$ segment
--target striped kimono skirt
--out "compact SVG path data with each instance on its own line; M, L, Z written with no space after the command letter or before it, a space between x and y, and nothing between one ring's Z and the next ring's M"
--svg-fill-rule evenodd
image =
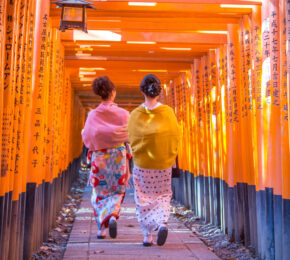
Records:
M144 235L145 236L150 234L163 223L167 223L170 215L170 203L172 195L171 186L171 180L172 168L164 169L160 170L150 169L146 169L140 168L135 165L133 171L133 178L135 189L136 215L141 228Z
M104 149L88 153L88 160L91 160L91 169L89 179L90 184L93 189L91 198L91 202L94 210L94 214L99 230L103 226L107 227L111 216L115 216L117 220L119 218L121 205L125 196L126 187L125 187L124 183L126 176L127 163L126 160L131 157L130 149L129 146L122 145L118 147L110 149Z

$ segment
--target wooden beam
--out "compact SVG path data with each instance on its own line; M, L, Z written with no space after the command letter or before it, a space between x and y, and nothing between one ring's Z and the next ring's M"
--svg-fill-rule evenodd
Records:
M129 103L127 102L139 103L143 101L144 99L143 97L137 98L131 97L133 98L125 97L124 98L121 96L116 97L116 102ZM101 100L102 99L94 97L90 98L86 97L87 98L80 97L81 102L83 103L96 102L100 102Z
M140 59L147 58L154 57L158 54L158 57L169 57L163 61L167 61L171 57L178 62L180 62L185 58L186 60L191 56L193 56L206 53L211 49L221 48L221 44L173 44L164 44L156 46L142 46L140 45L138 50L136 46L127 46L109 49L101 48L92 46L90 45L94 43L79 43L79 45L72 46L70 42L69 45L71 47L65 47L65 57L74 57L73 59L97 60L101 60L106 61L110 57L115 60L117 59L113 57L127 57L134 56ZM191 50L184 51L174 50L174 48L190 48ZM86 54L91 54L86 57L79 55L75 55L79 51ZM86 48L82 48L79 46L91 46ZM165 48L173 48L172 50L164 49ZM178 59L178 57L182 57L183 59Z
M205 44L225 44L227 41L227 34L211 33L198 32L192 33L178 33L156 32L121 32L119 33L122 37L121 40L125 42L128 41L139 41L143 42L146 41L162 43L183 43L200 44L204 43ZM66 31L61 34L61 41L68 41L72 42L76 41L82 44L82 41L74 39L73 31ZM97 45L98 41L86 41L93 43ZM106 44L109 44L110 41L106 41Z
M161 61L157 60L153 62L151 61L135 61L133 60L129 62L128 60L124 65L124 61L108 61L100 60L78 59L68 59L70 60L65 60L65 64L68 68L83 67L89 68L92 67L102 67L107 68L107 70L113 69L111 70L117 69L123 67L125 65L128 70L147 69L153 69L158 70L156 69L179 70L185 70L190 68L191 63L189 62L173 62Z
M80 48L80 46L88 46L94 50L105 51L111 50L113 51L117 51L124 50L128 51L145 50L143 51L151 50L158 51L156 50L163 51L159 48L161 47L189 47L197 49L200 48L205 49L212 48L220 46L219 44L215 43L183 43L179 42L175 43L166 43L166 45L162 44L138 44L130 44L121 41L119 42L91 41L63 41L62 43L65 47L66 50L75 50L75 48Z
M137 84L133 87L124 87L116 86L116 83L115 85L117 92L121 92L127 95L133 95L137 93L137 92L141 95L140 89L139 88L139 84ZM74 91L76 95L85 96L90 95L90 93L93 95L95 95L92 90L91 86L89 87L87 87L73 86Z
M166 28L172 25L174 26L178 26L181 24L187 24L191 26L195 24L205 25L220 24L235 24L239 22L239 18L235 16L227 16L215 18L211 17L199 17L189 16L180 18L178 17L157 17L159 16L153 17L124 17L114 18L109 16L107 17L99 17L99 15L95 15L97 16L89 17L87 19L89 29L90 22L92 26L99 26L92 23L103 25L108 25L113 27L117 26L120 30L123 26L135 29L139 27L143 27L143 25L150 26L156 26L161 25L166 27ZM50 17L53 24L60 20L60 16L53 16L52 13Z
M150 16L150 17L154 16L165 17L177 17L182 14L189 13L196 15L212 14L219 15L220 12L224 14L229 13L242 14L251 13L252 9L250 6L245 6L241 8L239 3L237 7L225 8L220 5L222 4L226 4L225 1L218 3L184 3L181 1L172 3L168 2L159 3L155 6L129 6L127 1L125 2L120 1L112 2L106 1L104 2L94 2L94 6L96 10L91 9L87 10L87 17L97 16L99 17L105 14L107 17L109 13L113 14L117 14L117 12L120 17L126 14L126 16L136 15L138 13L141 15L138 17ZM51 14L52 16L60 12L60 10L55 8L54 4L51 9ZM234 6L236 4L230 3ZM174 12L175 16L171 14ZM245 2L246 1L243 1L244 6ZM249 2L246 3L249 5Z
M131 102L129 103L125 102L121 102L117 100L114 101L118 104L118 105L122 107L123 106L129 106L136 107L140 105L143 101L142 101L139 103L135 103ZM89 102L81 103L85 106L95 107L100 104L101 101L97 102Z
M82 78L88 77L92 78L104 75L108 75L113 77L116 78L124 77L125 74L127 78L139 78L139 77L149 73L150 72L154 73L152 72L158 73L162 77L166 77L171 74L174 75L184 71L187 69L181 69L178 67L163 67L164 71L155 70L155 67L153 63L151 68L147 70L147 67L144 67L141 62L138 67L139 68L133 68L133 70L129 64L128 63L128 67L126 67L127 63L123 63L124 67L122 68L106 67L106 70L96 71L90 71L91 75L86 75L82 74L81 77ZM71 79L77 79L81 82L84 80L80 80L80 74L79 68L72 68L67 72L71 75ZM85 70L87 68L81 68ZM141 71L144 69L146 71ZM191 64L189 64L188 69L190 65Z
M199 57L206 53L197 53L193 56L188 58L169 58L163 57L165 58L157 57L137 57L131 56L133 57L124 56L126 57L118 56L91 56L85 57L69 56L65 56L65 60L67 61L71 61L71 60L79 62L83 61L87 62L90 61L99 64L104 61L104 60L101 59L105 59L105 61L118 62L116 61L123 62L150 62L154 63L157 62L178 63L192 63L192 62L195 57Z
M246 5L261 5L263 1L259 0L154 0L154 2L158 3L178 3L197 4L227 4ZM106 0L106 2L126 2L127 4L128 0ZM152 0L134 0L134 2L153 2ZM53 1L55 0L50 0Z
M208 18L194 18L192 19L188 18L180 19L154 18L150 19L146 18L139 18L135 19L122 18L119 23L112 20L100 19L99 17L93 18L88 18L87 25L90 30L113 30L132 31L136 31L138 32L143 31L147 32L149 31L156 32L160 31L175 32L191 32L197 30L203 30L214 31L212 30L222 31L227 30L227 23L238 23L239 18ZM52 17L52 23L53 27L57 28L59 27L60 19L59 17Z

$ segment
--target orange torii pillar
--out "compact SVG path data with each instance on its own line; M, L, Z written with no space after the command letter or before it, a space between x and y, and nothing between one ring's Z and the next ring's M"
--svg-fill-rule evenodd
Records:
M3 252L4 248L2 244L3 236L2 234L4 226L3 224L4 222L4 214L5 214L4 210L6 202L6 192L2 186L6 181L1 168L2 168L2 142L3 136L2 138L3 120L3 113L2 113L4 106L4 70L2 69L0 71L0 112L1 110L0 117L0 125L1 123L0 132L0 146L1 144L0 155L1 160L0 167L0 173L1 171L0 180L0 234L0 252L2 252ZM5 64L4 58L5 52L5 48L6 20L6 1L1 1L0 4L0 68L4 68ZM1 257L1 253L0 254Z
M289 88L290 82L290 0L286 1L280 1L279 9L281 10L282 16L280 22L281 30L280 28L281 42L281 80L280 82L281 86L281 90L280 94L281 98L281 123L283 131L282 132L282 191L282 245L283 243L282 252L283 260L286 260L290 255L290 187L290 140L290 127L289 123L290 105L290 92ZM288 53L287 50L287 45L288 47Z
M238 185L240 185L241 193L244 199L242 199L243 210L244 238L245 245L249 247L254 245L256 243L255 232L250 231L256 229L256 216L250 212L255 212L255 203L253 199L255 196L255 175L253 144L253 120L254 116L253 109L253 92L251 82L252 71L251 68L251 46L252 38L250 24L250 18L248 15L244 15L240 22L240 39L241 53L240 57L241 69L241 93L240 91L241 99L241 149L242 153L243 177L243 182Z
M43 212L41 202L41 198L43 190L43 186L42 184L44 172L43 157L43 141L44 133L43 129L44 117L44 104L45 98L44 79L46 66L45 57L45 52L41 49L41 45L45 45L46 49L49 9L49 1L36 1L36 5L35 12L36 14L34 32L35 30L33 61L33 69L31 95L31 114L29 140L28 153L27 197L26 204L25 229L24 258L28 258L31 256L31 252L37 249L41 242L43 237L42 230L42 220Z
M197 171L198 165L197 155L198 143L198 137L196 133L197 129L197 121L194 115L196 114L196 109L195 94L196 88L194 88L194 65L192 64L190 69L188 73L186 74L188 86L187 94L188 102L188 113L189 135L189 142L188 147L189 145L188 155L190 159L189 171L188 174L189 190L190 194L188 194L189 205L191 210L196 211L196 195L194 192L196 184Z
M196 212L199 216L203 215L203 209L204 205L203 196L203 185L200 184L203 183L203 179L205 174L205 165L204 148L203 143L205 139L203 128L203 105L202 101L203 95L202 79L202 75L201 60L195 58L193 68L194 71L193 76L193 88L194 88L196 112L194 116L196 119L196 135L198 136L197 145L197 149L195 153L196 158L198 167L197 168L195 188L196 186Z
M219 120L220 110L220 88L218 87L217 74L218 74L217 67L217 56L216 54L217 50L211 50L209 53L210 82L210 86L211 92L210 96L211 98L211 115L210 120L211 138L212 146L211 144L212 156L212 165L211 170L212 174L210 181L210 186L211 190L210 194L212 203L211 204L211 223L217 226L220 226L220 203L214 203L214 201L220 201L220 158L221 154L219 152L220 143L219 140L220 124Z
M220 96L219 107L217 114L219 116L219 120L218 120L220 128L219 134L220 144L219 150L220 162L220 181L221 179L220 188L220 207L221 229L225 232L227 228L228 222L228 196L227 192L228 172L228 152L227 147L229 139L229 117L228 110L229 104L228 104L230 96L229 94L229 90L227 87L227 47L226 45L218 49L217 54L218 84L217 82Z
M6 18L4 14L6 14L6 2L1 0L0 5L0 67L3 68L5 63L3 58L5 51L5 31L6 33L5 24L5 20ZM3 188L3 191L1 187L3 184L3 178L1 169L2 163L1 161L0 166L0 218L0 252L2 252L2 234L4 217L4 210L3 210L5 199L5 192ZM0 111L2 111L3 111L3 106L4 98L3 100L4 90L4 70L0 69ZM0 152L0 156L2 162L2 134L3 116L2 112L0 114L0 145L1 147Z
M25 163L25 152L27 148L25 145L25 128L27 120L26 106L30 104L27 98L27 73L26 57L28 57L30 51L27 47L27 39L29 38L30 28L30 17L29 13L33 7L32 3L27 0L23 0L19 3L16 22L18 31L17 47L15 49L15 57L16 65L14 73L15 94L14 105L13 128L14 152L11 158L11 164L13 165L14 177L13 187L12 208L11 214L12 214L10 230L9 251L9 259L18 259L22 257L22 251L24 240L24 221L23 221L25 214L25 196L27 172L23 166ZM15 250L16 247L19 250Z
M280 32L281 28L280 24L281 14L279 7L279 0L269 0L270 8L270 12L269 16L270 20L270 68L271 74L269 91L266 95L269 100L268 108L270 112L269 117L269 123L267 145L267 152L268 150L266 161L267 168L266 175L266 214L267 238L271 238L266 241L266 246L268 250L267 255L276 259L282 259L282 249L283 245L279 243L275 243L282 237L282 221L281 217L282 207L282 158L281 119L281 96L280 98L281 90L281 70L280 65L281 61L280 48ZM274 243L274 249L273 246L273 241Z
M204 200L203 210L203 214L206 222L210 222L210 208L209 189L208 182L210 174L210 163L209 138L209 130L210 124L209 126L210 108L210 100L209 79L208 56L205 56L201 58L202 87L203 91L202 102L202 129L204 138L202 143L204 156L203 158L204 168L204 174L202 180L202 192Z
M0 256L6 258L9 254L9 243L10 237L11 217L12 201L14 181L14 171L13 156L15 151L14 146L14 136L15 130L14 111L15 87L15 81L16 61L15 56L17 52L18 28L13 24L18 22L19 1L13 1L15 2L6 1L6 9L4 21L5 25L4 34L4 40L5 46L3 58L3 65L4 78L2 86L4 90L3 108L2 137L1 169L1 176L0 197L4 196L3 207L3 213L0 225L1 225L1 235Z

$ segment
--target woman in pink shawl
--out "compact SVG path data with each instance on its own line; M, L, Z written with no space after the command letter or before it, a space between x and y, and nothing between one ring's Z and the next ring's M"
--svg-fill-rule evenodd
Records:
M114 85L107 76L96 78L93 82L92 87L95 94L100 96L102 100L101 104L96 108L89 112L82 134L83 141L86 147L89 148L89 155L91 162L91 168L89 181L93 189L91 200L92 205L94 209L94 215L99 229L97 235L100 240L106 237L106 228L109 227L109 233L112 238L117 237L117 223L116 221L119 217L121 204L124 198L126 186L130 177L128 160L131 156L129 145L125 144L128 140L127 130L126 129L129 116L129 112L119 107L114 101L116 94Z

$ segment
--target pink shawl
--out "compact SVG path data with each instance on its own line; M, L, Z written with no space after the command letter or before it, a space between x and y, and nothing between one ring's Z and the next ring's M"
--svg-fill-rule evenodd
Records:
M124 142L128 141L127 126L129 116L129 112L123 109L118 107L116 103L110 101L106 101L101 103L98 107L93 110L89 112L84 128L82 132L82 138L84 143L86 147L93 151L108 148L112 148L123 143Z

